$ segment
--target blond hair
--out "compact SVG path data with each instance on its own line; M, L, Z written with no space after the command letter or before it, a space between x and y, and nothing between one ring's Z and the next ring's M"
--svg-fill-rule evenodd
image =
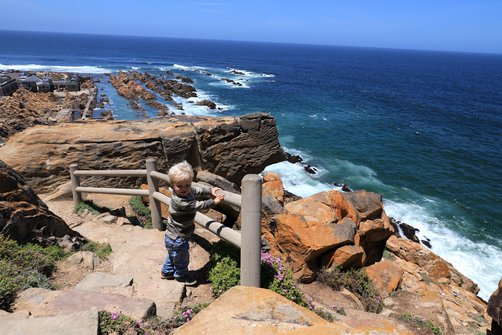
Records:
M175 184L177 181L189 179L192 180L194 176L194 173L192 167L187 161L182 161L184 162L178 163L176 164L169 169L168 174L168 175L171 185Z

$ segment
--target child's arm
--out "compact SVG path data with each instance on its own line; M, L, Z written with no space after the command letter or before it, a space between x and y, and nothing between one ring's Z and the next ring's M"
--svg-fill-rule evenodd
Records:
M180 202L179 207L181 211L199 211L207 209L214 207L217 203L215 199L203 200L205 201L192 200L182 199Z

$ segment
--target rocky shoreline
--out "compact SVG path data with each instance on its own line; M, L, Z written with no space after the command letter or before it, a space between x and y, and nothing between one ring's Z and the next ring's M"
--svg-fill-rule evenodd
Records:
M78 163L82 169L143 169L146 158L156 157L159 170L166 170L171 163L187 159L202 176L204 172L215 174L228 181L228 185L238 185L245 174L262 172L267 165L285 160L302 165L308 173L316 173L316 168L302 163L302 158L285 153L279 143L275 121L271 115L263 113L217 118L173 114L166 103L158 102L159 97L181 111L183 107L173 101L173 95L189 98L198 97L190 78L166 72L172 79L155 77L149 74L132 71L110 75L110 81L120 95L128 99L132 108L141 110L143 103L156 108L161 117L136 121L54 119L53 114L65 108L81 108L88 96L65 95L59 98L54 93L32 93L20 88L11 96L0 98L1 113L0 118L0 156L3 162L0 167L2 217L0 223L1 233L10 237L14 232L26 230L27 234L18 240L33 240L48 233L60 242L64 236L79 237L69 233L40 200L28 201L15 187L26 189L28 184L36 193L47 193L68 180L69 164ZM291 267L297 280L304 283L313 283L321 269L339 266L348 269L365 268L382 297L386 313L407 313L418 315L439 325L444 334L477 334L491 327L494 335L500 323L501 308L500 287L490 299L490 306L477 296L478 286L423 245L431 246L428 240L421 241L415 236L416 229L386 216L380 195L364 191L353 191L346 185L345 190L322 192L303 199L287 193L284 189L280 175L269 173L263 176L263 210L262 233L269 251ZM137 179L108 179L94 178L87 181L92 185L122 187L141 184ZM37 221L47 217L46 229L30 221L15 221L16 214L27 209L20 204L29 203L31 213L37 211ZM213 101L203 100L196 103L217 109ZM24 224L27 228L15 228L14 224ZM107 98L101 95L103 107ZM400 230L407 238L398 237Z

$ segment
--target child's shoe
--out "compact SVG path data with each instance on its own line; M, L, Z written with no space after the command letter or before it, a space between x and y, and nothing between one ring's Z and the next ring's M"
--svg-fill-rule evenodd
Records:
M182 277L175 277L174 279L179 282L185 284L185 286L195 286L197 285L197 281L196 279L192 279L190 276L186 275Z
M174 279L174 273L172 272L168 272L166 273L161 271L161 279L171 280Z

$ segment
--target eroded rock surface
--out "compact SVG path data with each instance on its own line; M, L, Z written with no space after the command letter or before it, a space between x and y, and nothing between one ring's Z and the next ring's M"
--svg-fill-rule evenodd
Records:
M23 175L36 192L47 193L55 186L69 180L69 164L78 163L80 169L145 169L145 158L152 157L157 158L157 169L165 173L169 165L185 160L189 161L196 170L206 170L219 175L239 185L243 176L249 173L260 173L267 165L284 160L284 153L279 143L275 121L269 114L257 113L236 117L217 118L186 116L174 116L136 121L118 121L75 123L51 126L35 126L15 135L0 149L0 155L4 161ZM131 187L138 179L124 178L88 178L89 184L93 186ZM84 178L82 186L87 182Z
M37 241L43 244L54 242L68 243L66 246L71 248L72 243L76 243L82 240L82 237L76 232L69 228L67 224L59 217L50 211L46 205L34 192L29 186L23 177L0 159L0 232L4 235L20 243Z

